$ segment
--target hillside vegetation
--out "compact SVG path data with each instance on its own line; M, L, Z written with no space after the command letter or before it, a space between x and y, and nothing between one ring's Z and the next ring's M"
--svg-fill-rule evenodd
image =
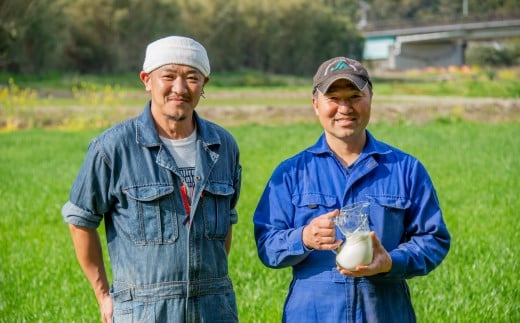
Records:
M101 73L105 74L133 72L141 67L146 44L162 36L174 34L190 36L202 42L208 51L214 72L234 72L250 70L279 74L307 75L313 72L321 61L329 57L343 55L361 59L363 47L362 31L358 27L363 20L365 28L392 26L399 24L420 24L495 19L520 16L517 0L492 0L470 1L467 10L462 7L465 1L377 0L366 1L330 0L290 0L286 1L264 0L151 0L147 1L129 0L2 0L0 4L0 72L23 74L37 74L57 72Z

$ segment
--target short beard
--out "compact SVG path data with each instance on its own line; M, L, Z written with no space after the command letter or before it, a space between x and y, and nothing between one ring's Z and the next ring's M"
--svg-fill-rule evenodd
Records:
M172 121L178 122L186 120L188 118L184 115L174 116L169 115L171 116L168 116L168 118L171 122Z

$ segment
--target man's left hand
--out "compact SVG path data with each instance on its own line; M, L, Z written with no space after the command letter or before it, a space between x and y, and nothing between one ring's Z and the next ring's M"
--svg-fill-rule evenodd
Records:
M389 272L392 266L392 260L389 254L380 242L374 231L370 232L370 236L372 240L373 248L373 259L371 264L367 265L358 265L355 270L349 270L342 268L338 266L337 269L341 274L353 277L357 277L372 276L381 273Z

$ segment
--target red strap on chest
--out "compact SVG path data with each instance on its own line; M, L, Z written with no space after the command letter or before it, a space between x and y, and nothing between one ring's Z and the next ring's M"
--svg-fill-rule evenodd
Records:
M180 187L181 195L183 203L186 213L187 217L185 221L183 222L188 223L189 223L190 214L191 212L191 208L190 203L188 199L187 190L185 185L183 185Z

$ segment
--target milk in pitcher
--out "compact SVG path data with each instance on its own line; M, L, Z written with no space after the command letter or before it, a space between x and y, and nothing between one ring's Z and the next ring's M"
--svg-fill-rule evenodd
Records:
M371 263L373 255L372 242L369 232L357 232L352 235L348 236L345 243L341 246L337 253L336 257L336 261L337 265L345 269L350 270L355 270L358 265L367 265Z

